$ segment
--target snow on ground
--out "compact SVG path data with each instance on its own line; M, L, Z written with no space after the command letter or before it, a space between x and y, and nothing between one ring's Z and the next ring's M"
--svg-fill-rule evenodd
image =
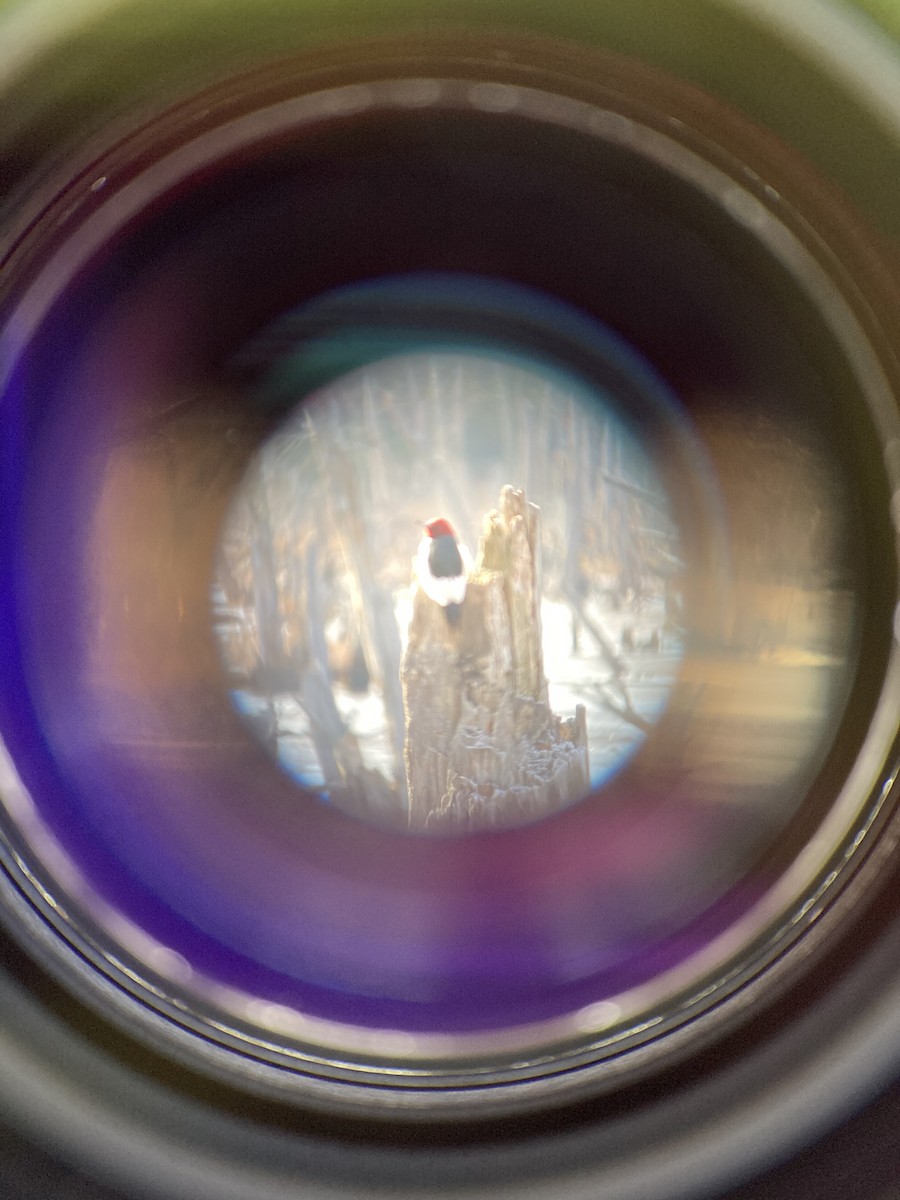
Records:
M579 652L573 654L571 612L568 605L543 599L542 610L544 661L551 707L560 717L574 716L576 704L584 703L586 711L592 781L597 784L615 772L639 746L644 737L643 732L612 711L603 699L602 686L613 680L613 672L588 632L582 629ZM682 654L680 645L673 639L659 651L641 650L625 653L621 647L622 631L629 626L639 644L649 641L650 637L664 623L661 601L658 607L650 606L638 615L593 608L588 612L611 639L629 668L624 681L633 707L647 721L654 722L661 715L675 680Z
M638 747L644 736L641 731L608 708L599 689L613 677L608 664L588 632L582 629L579 650L573 654L571 614L568 605L544 599L542 606L543 646L551 709L563 718L572 717L579 702L586 707L592 779L596 785L616 771ZM373 690L361 696L335 684L334 695L344 720L358 741L366 765L393 779L396 769L382 698ZM681 656L681 647L674 640L661 651L640 650L623 655L629 667L626 683L632 705L647 721L655 721L663 710L677 672ZM324 784L305 714L293 695L280 695L273 700L278 724L278 759L284 769L315 788ZM622 631L627 624L641 644L662 624L661 604L636 614L591 610L591 614L621 651ZM412 609L411 594L406 588L395 597L398 625L404 647ZM251 721L264 715L267 701L243 692L235 692L235 702Z
M308 731L309 726L306 714L293 697L281 696L276 699L279 732L278 743L278 762L290 775L300 778L311 787L324 787L324 779L311 736Z

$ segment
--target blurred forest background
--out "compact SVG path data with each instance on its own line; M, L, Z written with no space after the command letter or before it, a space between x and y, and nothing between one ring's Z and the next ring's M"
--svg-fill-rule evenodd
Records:
M325 789L351 767L381 781L367 801L400 811L404 805L402 701L398 670L411 610L411 564L427 518L445 515L475 556L483 515L495 505L501 487L510 482L541 508L543 536L543 641L551 707L570 716L577 702L587 705L592 777L596 783L627 758L661 710L675 677L681 650L681 562L678 536L664 489L646 453L611 409L567 380L512 360L464 353L431 352L385 360L340 380L314 397L286 421L256 457L231 507L222 535L213 595L215 622L236 703L285 768L311 786Z

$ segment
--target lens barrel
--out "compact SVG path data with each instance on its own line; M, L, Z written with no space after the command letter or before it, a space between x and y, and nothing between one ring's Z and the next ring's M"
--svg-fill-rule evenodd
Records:
M210 8L198 2L145 23L131 2L39 38L41 5L12 17L4 141L0 753L4 1019L0 1093L9 1125L99 1182L145 1196L462 1195L710 1197L788 1156L891 1082L898 1059L897 769L900 302L891 188L900 151L892 94L869 85L900 73L890 50L850 12L805 4L806 30L753 4L616 5L592 15L567 5L553 29L542 6L490 4L437 27L424 6L332 16L310 3L308 24L279 4ZM477 549L463 592L431 599L422 566L439 508ZM584 763L580 784L546 783L562 757ZM61 62L98 64L90 88ZM436 792L415 764L440 760Z

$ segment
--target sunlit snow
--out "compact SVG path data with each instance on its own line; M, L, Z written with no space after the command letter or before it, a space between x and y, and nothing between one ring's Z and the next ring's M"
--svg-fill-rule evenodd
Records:
M643 733L604 703L603 686L613 680L613 672L587 631L582 631L579 651L573 654L571 612L566 604L545 599L542 604L544 662L551 709L562 717L573 716L578 703L586 706L592 780L596 786L620 768L643 739ZM648 643L663 623L662 601L649 601L641 613L609 611L591 613L615 643L628 668L626 681L633 708L650 723L658 720L673 686L681 656L681 644L671 634L659 650L641 649L624 653L621 644L623 628L630 627L639 646ZM396 768L383 702L375 688L360 695L335 682L332 689L341 715L351 733L357 738L365 764L393 781ZM278 760L285 770L314 788L325 785L309 729L308 718L294 695L286 692L273 698L278 734ZM404 588L395 595L395 610L404 646L412 609L411 592ZM269 702L240 689L234 693L236 704L248 717L264 713Z

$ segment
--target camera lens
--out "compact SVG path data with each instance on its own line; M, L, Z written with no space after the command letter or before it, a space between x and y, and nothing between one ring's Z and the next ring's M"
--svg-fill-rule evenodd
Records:
M370 45L354 59L311 56L231 78L105 142L25 203L8 256L4 330L2 808L4 913L14 935L73 995L189 1079L323 1122L427 1142L464 1122L499 1145L514 1118L526 1129L648 1087L702 1056L817 966L885 876L896 837L898 429L892 297L878 238L801 159L703 95L627 60L508 37L487 52L461 37Z

